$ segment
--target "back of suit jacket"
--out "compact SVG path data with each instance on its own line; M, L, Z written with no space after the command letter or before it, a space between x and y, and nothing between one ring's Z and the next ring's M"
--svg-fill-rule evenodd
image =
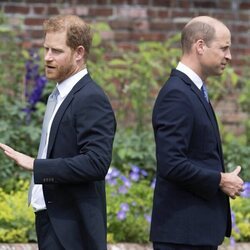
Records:
M93 81L87 73L74 87L63 102L57 112L52 124L51 129L47 154L47 159L36 159L34 167L34 180L36 184L43 184L44 197L51 222L58 237L65 249L72 250L106 250L106 209L105 186L105 176L107 172L111 161L112 151L112 146L116 124L114 114L109 101L101 89Z
M215 246L221 244L225 236L229 236L231 231L231 221L228 197L219 189L220 176L220 172L224 171L223 159L220 138L217 123L211 105L206 101L201 92L191 80L183 73L177 70L173 70L169 79L160 92L156 101L153 112L153 125L155 136L157 164L157 174L152 217L151 232L150 237L151 241L193 245L208 245Z

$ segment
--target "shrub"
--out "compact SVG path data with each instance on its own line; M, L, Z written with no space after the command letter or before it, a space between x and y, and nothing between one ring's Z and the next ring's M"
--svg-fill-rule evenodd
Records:
M102 47L101 37L97 27L90 59L88 63L88 68L94 78L104 89L113 101L118 122L118 129L115 139L112 165L117 168L111 168L107 176L107 189L108 235L109 241L148 242L149 217L151 213L153 189L150 184L155 172L155 148L151 123L151 118L153 103L159 89L168 78L171 68L176 67L181 51L174 46L179 40L179 34L163 43L155 42L142 42L138 44L138 49L134 51L121 51L113 44L107 50ZM0 90L4 93L0 97L0 134L1 142L6 143L18 150L31 155L36 156L39 141L44 110L47 97L54 84L47 84L46 80L41 72L39 52L20 49L16 35L0 16L0 35L1 41L6 41L0 43ZM17 180L30 178L30 174L16 167L15 163L9 160L1 152L0 157L0 180L2 188L0 190L0 222L3 226L0 230L0 241L9 242L22 242L34 240L33 220L26 207L27 184L20 188L21 184ZM249 132L250 124L246 131L246 140L236 140L232 137L225 141L225 163L229 170L238 164L242 164L244 180L249 180ZM249 236L244 229L249 218L249 198L239 198L232 202L237 226L241 231L234 232L236 241L249 240ZM209 79L210 98L214 100L220 99L228 93L228 85L237 83L238 79L232 68L228 68L220 78L213 78ZM241 94L240 102L244 109L249 113L249 80L245 79L240 83L245 92ZM100 24L99 30L108 32L112 32L108 25Z
M149 239L149 230L151 217L152 201L154 185L154 179L149 178L146 171L134 165L130 165L127 169L126 174L113 167L109 171L106 177L107 205L108 243L123 242L127 242L148 243ZM23 243L36 241L36 237L34 227L34 214L31 208L27 208L27 196L28 182L19 181L17 185L19 190L7 193L0 187L0 242L13 243ZM245 183L245 190L240 197L231 201L232 207L232 215L233 229L231 241L244 242L250 242L250 183Z
M106 178L107 184L106 188L107 190L107 203L108 225L108 242L128 242L149 243L149 229L151 217L152 201L154 185L154 178L152 182L146 172L134 165L128 165L126 174L121 172L115 168L111 168ZM234 200L231 200L232 214L232 220L233 226L232 230L231 245L234 241L241 242L250 242L250 184L248 181L245 185L245 190L242 194L242 196Z
M243 75L241 78L240 85L241 83L240 90L241 88L239 99L239 103L243 110L248 114L248 118L245 122L246 131L245 132L246 139L248 146L250 143L250 73L248 67L244 67L243 70ZM250 61L250 57L248 56L245 58L246 60L248 64Z
M146 170L151 178L155 173L156 162L155 157L155 146L153 134L153 130L142 131L139 133L135 133L134 129L124 129L120 128L117 132L115 137L113 149L112 165L121 170L126 172L130 170L130 165L135 165Z
M100 27L96 26L96 33L90 59L88 63L88 67L94 78L105 89L116 105L115 109L118 122L122 127L129 126L133 127L137 133L149 128L151 124L151 111L156 93L166 80L166 76L170 73L171 69L176 65L181 53L176 47L176 43L179 41L180 33L170 38L165 42L141 42L137 44L137 49L132 51L119 49L114 43L105 50L101 47L102 43L100 37L100 33L104 30L110 33L110 28L106 25Z
M236 168L239 164L242 168L240 175L241 178L245 181L250 181L249 157L250 153L250 145L247 145L236 140L237 139L233 139L229 141L224 145L224 157L225 165L227 169L227 171L231 172L232 171Z
M245 183L245 191L243 192L242 197L240 197L236 199L231 201L232 209L232 227L233 225L232 239L237 241L238 242L250 242L250 182L246 182L248 183Z
M6 143L13 147L17 150L31 155L36 156L38 146L43 115L45 108L44 102L38 102L42 100L43 89L46 83L46 79L40 72L40 59L39 54L35 51L28 52L20 48L16 35L10 27L0 20L0 38L6 41L0 43L0 89L2 94L0 96L0 137L2 143ZM0 157L0 179L2 187L9 190L15 188L16 180L29 178L30 175L16 166L14 162L8 159L1 152Z
M34 228L34 214L32 209L27 207L27 193L28 183L20 181L17 185L20 189L15 192L6 193L1 187L0 190L0 222L1 226L0 231L0 242L13 243L23 243L33 241L36 239Z
M123 173L115 168L110 168L110 169L106 178L107 184L106 188L107 192L107 210L108 232L108 242L131 242L144 243L149 241L149 230L151 214L152 199L153 191L152 184L149 178L147 178L147 172L134 165L132 165L127 173Z

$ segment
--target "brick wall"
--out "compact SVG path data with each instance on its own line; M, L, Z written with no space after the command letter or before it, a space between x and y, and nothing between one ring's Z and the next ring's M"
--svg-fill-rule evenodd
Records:
M42 29L41 25L44 19L51 15L68 13L69 14L76 14L80 16L91 23L101 21L108 22L114 31L106 35L105 39L112 39L116 41L120 47L127 48L134 48L137 42L143 40L156 41L163 41L172 35L181 30L183 26L191 17L199 15L210 15L221 19L230 29L232 33L232 54L233 60L232 64L240 73L243 65L242 55L250 55L250 0L71 0L67 1L63 0L43 0L39 1L33 0L0 0L0 10L10 17L13 26L23 23L24 34L23 41L24 46L40 46L42 41ZM224 123L226 123L237 133L243 132L241 123L243 114L238 115L240 111L235 100L237 97L228 101L233 102L235 106L231 109L222 110L226 103L218 104L219 112Z

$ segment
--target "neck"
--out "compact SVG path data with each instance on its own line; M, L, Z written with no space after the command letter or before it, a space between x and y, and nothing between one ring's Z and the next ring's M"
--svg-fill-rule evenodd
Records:
M194 71L202 80L203 81L207 80L206 79L206 78L202 72L200 65L198 64L194 58L186 57L188 56L183 56L181 60L181 64L182 63Z

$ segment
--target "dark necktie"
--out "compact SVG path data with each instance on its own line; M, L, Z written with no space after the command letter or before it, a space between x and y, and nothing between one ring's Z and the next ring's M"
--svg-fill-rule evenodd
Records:
M208 92L205 84L203 82L202 88L201 86L201 90L207 102L209 103L209 101Z

